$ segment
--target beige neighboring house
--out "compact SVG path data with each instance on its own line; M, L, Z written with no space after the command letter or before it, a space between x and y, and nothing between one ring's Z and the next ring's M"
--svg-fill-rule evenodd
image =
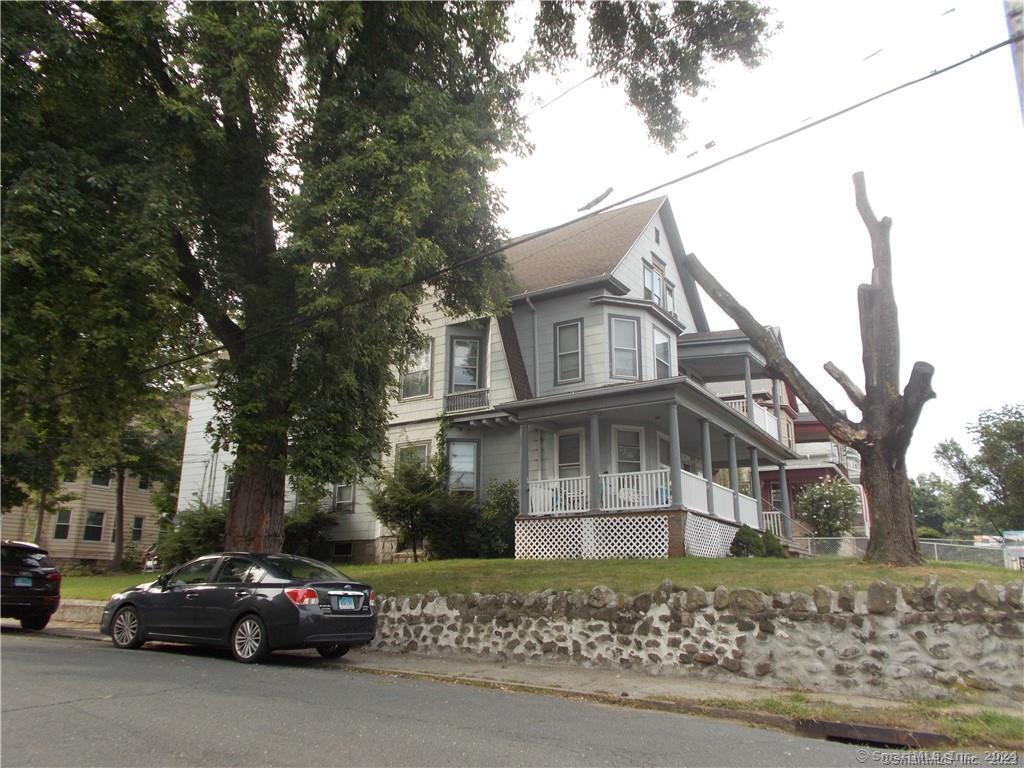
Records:
M51 558L60 564L78 564L91 561L103 563L112 560L114 549L114 530L116 511L116 477L112 472L94 471L63 482L59 493L74 497L59 511L46 514L39 544L50 552ZM132 544L142 553L156 542L159 530L159 515L151 500L151 493L159 484L129 473L125 483L125 504L123 538L126 548ZM4 539L32 540L36 521L36 511L28 507L18 507L3 515L2 534Z

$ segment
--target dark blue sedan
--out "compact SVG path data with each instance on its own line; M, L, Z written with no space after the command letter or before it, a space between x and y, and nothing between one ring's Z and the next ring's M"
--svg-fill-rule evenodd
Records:
M111 636L116 648L136 648L149 640L154 640L229 647L237 661L252 663L262 661L273 650L314 648L325 658L341 658L351 647L370 643L376 632L375 594L369 586L352 580L330 566L314 560L291 555L233 552L202 556L160 576L157 580L114 594L104 610L99 630Z

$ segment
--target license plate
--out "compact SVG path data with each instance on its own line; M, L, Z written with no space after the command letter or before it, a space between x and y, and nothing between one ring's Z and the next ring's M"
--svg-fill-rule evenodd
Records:
M32 577L15 577L14 582L14 586L19 587L31 587L33 583Z
M355 605L353 596L348 596L344 595L337 598L338 602L337 604L338 610L355 610Z

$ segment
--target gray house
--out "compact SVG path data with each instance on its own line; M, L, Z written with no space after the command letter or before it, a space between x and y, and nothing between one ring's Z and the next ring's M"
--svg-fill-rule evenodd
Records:
M504 253L518 285L507 316L450 319L428 304L422 311L428 343L403 377L390 428L391 460L430 457L442 415L450 420L446 438L451 487L484 495L490 481L516 480L520 490L520 514L516 521L516 558L661 557L684 554L724 556L740 523L787 533L787 498L777 510L760 497L759 469L785 470L785 462L799 457L779 440L779 415L753 401L752 381L767 379L763 359L742 335L710 333L695 283L679 264L684 248L666 197L616 209L533 239L519 238ZM333 490L338 515L336 557L363 561L389 559L394 542L371 515L364 488L340 485ZM738 382L745 394L740 403L724 401L709 388L717 382Z

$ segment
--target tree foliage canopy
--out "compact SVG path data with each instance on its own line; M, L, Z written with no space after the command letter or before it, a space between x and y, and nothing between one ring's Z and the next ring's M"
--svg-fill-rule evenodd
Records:
M857 508L858 494L851 484L845 480L830 477L801 489L797 502L797 507L800 515L814 530L817 536L830 537L840 536L852 530L853 517Z
M502 241L500 195L489 179L503 153L528 148L518 107L528 75L576 56L576 25L587 19L589 59L606 80L621 80L654 139L669 146L685 124L673 96L705 87L709 63L734 58L751 65L761 58L768 11L757 3L681 3L668 7L645 3L541 4L527 56L509 59L514 5L499 3L112 3L80 1L65 3L6 3L3 36L4 402L10 413L52 425L102 424L150 383L132 373L196 347L207 331L228 351L215 367L216 440L237 454L227 537L229 546L280 547L285 472L325 481L355 477L372 466L385 442L388 397L397 391L397 370L417 348L417 308L429 293L450 313L477 313L500 304L505 294L500 257L476 258ZM71 385L79 387L69 398L39 398Z
M955 478L952 502L962 516L974 518L986 533L999 535L1006 530L1024 530L1024 404L1004 405L1000 410L984 410L969 429L977 453L971 457L955 439L940 443L935 452L936 457Z

